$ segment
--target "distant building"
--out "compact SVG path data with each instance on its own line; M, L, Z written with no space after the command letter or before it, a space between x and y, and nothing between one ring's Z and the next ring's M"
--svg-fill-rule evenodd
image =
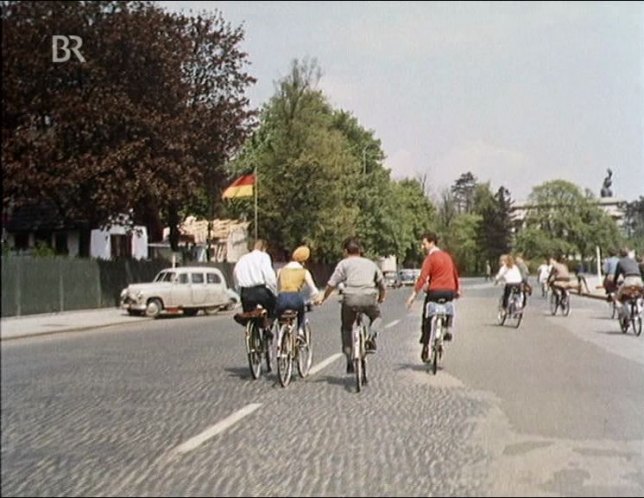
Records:
M616 222L617 226L621 228L623 226L626 209L626 202L613 197L594 198L593 201ZM538 207L557 207L555 206L540 206L526 202L515 202L511 208L513 219L517 228L525 227L525 220L529 211ZM561 206L562 210L565 206Z
M236 262L240 257L248 252L249 237L248 230L250 222L230 219L215 219L210 222L210 261L217 262ZM206 252L208 248L209 220L197 220L194 216L190 216L179 226L180 238L180 243L185 251L191 252L190 259L194 261L207 261ZM170 230L167 226L163 231L163 243L150 244L152 258L160 253L166 256L170 253L169 235Z

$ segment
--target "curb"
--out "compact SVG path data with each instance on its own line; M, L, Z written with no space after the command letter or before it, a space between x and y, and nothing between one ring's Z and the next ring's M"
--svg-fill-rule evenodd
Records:
M130 321L120 321L106 324L82 326L66 329L60 329L37 332L27 332L21 333L7 337L0 337L0 342L2 342L20 339L65 333L72 332L77 332L105 328L128 323L133 323Z

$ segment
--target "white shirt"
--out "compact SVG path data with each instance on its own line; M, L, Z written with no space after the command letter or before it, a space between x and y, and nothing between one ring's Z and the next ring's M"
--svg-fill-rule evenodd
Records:
M539 282L545 282L547 279L551 271L551 266L546 264L541 264L537 270Z
M523 279L520 271L517 265L515 265L511 268L509 268L505 265L503 265L496 276L494 281L498 281L503 278L506 284L520 284Z
M309 294L311 298L314 298L319 292L314 282L311 274L309 270L306 270L305 275L305 282L309 290ZM300 263L295 261L291 261L277 272L277 277L279 281L279 275L282 269L287 268L303 269L304 267Z
M275 272L272 266L269 255L265 252L257 250L256 250L242 256L236 264L233 271L233 277L237 288L250 287L261 285L266 285L273 294L277 295L277 285Z

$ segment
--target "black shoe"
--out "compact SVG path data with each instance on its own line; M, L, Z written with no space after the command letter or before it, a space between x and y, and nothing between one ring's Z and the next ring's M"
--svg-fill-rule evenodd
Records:
M355 370L354 365L352 361L348 361L347 364L346 373L349 374L354 374L355 372Z
M429 348L427 344L424 344L421 353L421 359L423 362L427 362L429 359Z
M444 341L451 341L453 337L451 333L448 331L446 331L444 337Z
M368 338L365 342L365 348L367 353L375 353L377 349L377 347L375 337L370 337L372 338Z

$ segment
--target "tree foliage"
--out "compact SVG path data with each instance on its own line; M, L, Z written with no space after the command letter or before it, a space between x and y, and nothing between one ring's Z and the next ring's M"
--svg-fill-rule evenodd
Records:
M2 170L4 179L3 207L45 201L54 204L63 220L85 220L92 226L109 225L113 215L134 211L134 221L146 223L155 234L164 225L170 225L174 245L182 212L195 201L204 184L210 194L219 188L224 175L224 164L245 139L253 122L244 92L255 81L244 69L247 56L239 47L244 35L241 28L233 28L217 13L191 17L168 13L147 2L62 2L3 2L2 18L3 36L2 46L3 64ZM82 53L85 63L72 58L66 63L52 63L52 34L73 34L83 38Z

